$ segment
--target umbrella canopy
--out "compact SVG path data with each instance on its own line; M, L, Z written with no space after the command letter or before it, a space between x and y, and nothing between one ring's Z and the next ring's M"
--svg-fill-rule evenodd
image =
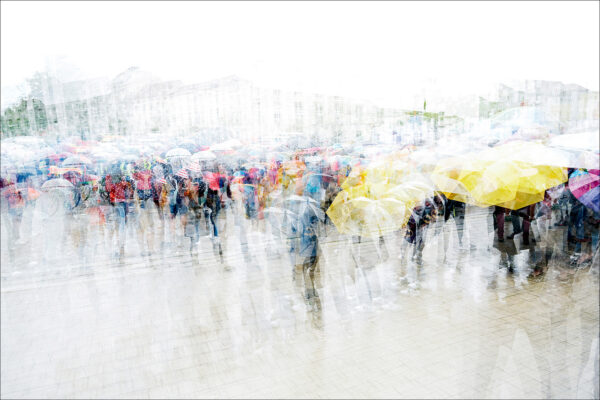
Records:
M298 227L298 218L297 214L285 208L279 207L269 207L264 210L265 217L271 224L274 228L281 232L286 233L290 232L297 231Z
M372 237L378 237L396 231L406 224L410 215L411 207L401 200L391 197L375 199L362 196L354 198L350 198L349 192L341 192L336 198L326 213L330 218L340 233Z
M552 138L549 142L550 146L568 149L591 151L598 153L600 146L600 142L599 131L587 132L559 135Z
M52 179L47 181L42 185L41 189L45 191L48 191L54 189L70 189L74 188L73 184L67 180L65 179L59 178L55 178L57 179Z
M596 213L600 213L600 170L596 169L587 171L581 170L574 171L569 178L569 189L578 200L587 207L591 209Z
M402 167L402 163L396 165L399 171L379 164L365 168L359 167L354 168L351 174L342 185L343 191L338 194L327 211L328 215L340 233L377 237L397 230L406 224L415 205L424 199L433 195L434 189L432 185L425 176L418 174L409 174Z
M168 159L179 158L183 158L187 157L191 155L190 151L184 148L175 148L168 151L165 156Z
M190 158L194 161L206 161L215 160L217 157L215 153L209 150L205 150L207 151L201 151L194 153Z
M119 156L118 159L123 161L126 162L130 163L138 161L140 157L135 155L136 154L126 154Z
M27 146L37 146L41 145L45 142L44 141L41 137L31 136L19 136L13 138L14 143L15 143Z
M594 168L598 166L598 153L594 153L590 151L586 151L549 146L533 142L517 141L514 141L495 147L487 152L495 153L495 157L507 160L524 162L536 166L552 166L570 168Z
M222 142L224 143L220 143L210 146L210 150L213 151L228 151L233 150L233 146L226 142Z
M320 204L315 200L309 196L305 196L291 195L283 200L284 207L297 215L301 215L308 212L316 216L321 220L324 219L324 211L320 208Z
M76 156L72 156L65 159L61 164L64 167L75 166L88 165L92 164L92 161L88 158L84 156L78 155Z
M283 208L292 214L288 216L290 226L284 228L294 228L294 230L289 230L286 232L293 234L301 234L305 227L313 226L315 222L324 220L325 214L321 208L319 203L310 197L304 196L293 195L283 199Z
M441 160L431 174L431 179L436 185L448 198L484 207L496 205L511 209L517 209L541 201L545 190L561 184L567 180L566 170L561 167L537 165L512 160L496 148L489 151Z

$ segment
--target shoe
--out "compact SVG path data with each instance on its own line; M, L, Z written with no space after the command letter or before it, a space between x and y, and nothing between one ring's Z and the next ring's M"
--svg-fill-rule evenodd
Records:
M529 240L523 240L523 245L527 245L526 246L530 245L530 244Z
M503 238L499 238L498 241L499 242L504 242L504 239Z

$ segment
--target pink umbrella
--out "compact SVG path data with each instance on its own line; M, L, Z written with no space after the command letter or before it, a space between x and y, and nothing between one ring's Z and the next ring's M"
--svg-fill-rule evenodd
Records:
M569 180L569 189L578 200L587 207L598 213L600 212L600 170L596 169L592 169L587 171L581 169L572 173Z

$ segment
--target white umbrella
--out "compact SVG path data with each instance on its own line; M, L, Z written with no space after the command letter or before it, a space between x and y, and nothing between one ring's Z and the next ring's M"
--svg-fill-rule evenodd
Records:
M549 142L550 146L558 147L567 149L591 151L598 152L600 148L600 142L599 131L589 132L559 135L552 138Z
M191 154L187 149L181 148L176 148L169 150L166 154L166 158L181 158L190 156Z
M133 162L137 161L140 157L133 154L127 154L123 155L118 157L118 158L126 162Z
M324 218L324 211L320 208L320 204L314 199L308 196L292 195L284 199L283 203L285 208L291 211L297 215L301 216L308 212L316 216L321 220L325 219Z
M307 163L318 163L322 161L323 160L321 157L317 156L310 156L308 157L307 157L303 160Z
M239 140L235 139L230 139L223 143L225 144L232 148L238 148L243 146L243 145Z
M38 146L44 143L43 139L39 137L29 136L21 136L19 137L15 137L14 140L15 143L24 145L28 146L35 145L33 146Z
M226 151L231 150L234 148L225 142L210 146L210 148L213 151Z
M72 183L65 179L61 178L55 178L57 179L52 179L47 181L42 185L41 189L45 191L48 191L54 189L70 189L74 187Z
M91 159L90 161L87 157L77 156L71 156L66 159L62 162L62 166L68 167L66 166L90 165L91 163Z
M206 161L213 160L217 158L216 154L209 150L205 151L201 151L193 154L191 158L194 161Z

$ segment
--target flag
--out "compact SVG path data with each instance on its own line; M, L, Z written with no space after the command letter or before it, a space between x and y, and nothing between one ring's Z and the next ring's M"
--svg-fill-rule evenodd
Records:
M187 170L188 169L193 172L197 172L197 173L201 172L201 168L200 164L196 162L192 162L187 166Z
M189 177L187 170L185 168L181 168L176 174L178 176L185 179L188 179Z

